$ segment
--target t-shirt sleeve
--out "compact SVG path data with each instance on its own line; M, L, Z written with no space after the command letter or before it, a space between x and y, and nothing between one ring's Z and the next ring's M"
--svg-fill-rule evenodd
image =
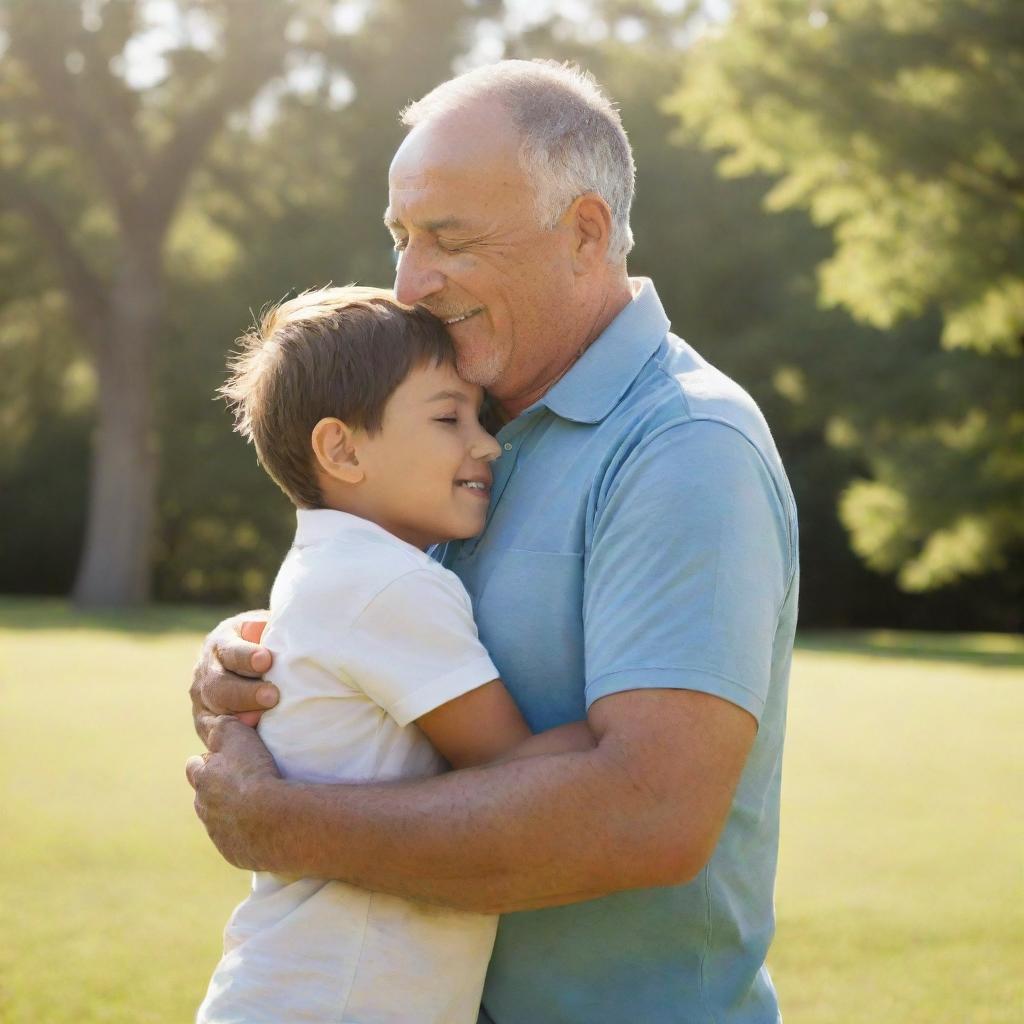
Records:
M392 581L373 598L352 625L344 640L344 670L351 682L385 710L400 725L406 725L444 703L500 676L478 637L469 596L457 578L443 570L423 569L411 571Z
M759 719L766 700L774 639L781 609L793 575L788 519L772 478L756 448L739 431L716 421L690 421L666 427L632 452L609 483L597 512L584 585L584 622L587 704L614 692L644 688L677 688L708 692L740 706Z

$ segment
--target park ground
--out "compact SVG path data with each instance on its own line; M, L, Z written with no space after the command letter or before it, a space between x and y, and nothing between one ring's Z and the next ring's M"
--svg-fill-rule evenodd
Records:
M802 635L793 668L784 786L777 937L769 959L787 1024L1006 1024L1024 1019L1024 871L1024 805L1020 754L1024 709L1024 640L1008 636L862 633ZM192 731L184 692L202 631L220 615L212 609L155 609L141 613L80 616L59 602L0 600L0 775L4 810L0 865L0 1020L5 1024L179 1024L190 1020L218 954L223 921L247 889L248 876L221 863L194 817L182 763L200 746Z

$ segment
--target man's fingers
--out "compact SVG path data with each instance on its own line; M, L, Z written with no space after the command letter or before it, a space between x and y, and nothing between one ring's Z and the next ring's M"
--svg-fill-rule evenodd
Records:
M218 677L214 683L214 695L218 708L229 715L247 711L262 711L275 705L278 700L278 690L273 684L259 680L251 680L228 672Z
M213 724L219 716L214 713L201 710L194 712L194 723L197 734L203 743L208 746L209 740L209 734Z
M272 657L268 650L236 635L218 641L216 648L217 659L226 670L242 676L258 677L270 668Z
M239 720L249 727L255 726L262 712L278 702L278 692L274 685L260 681L260 677L270 666L273 660L270 652L254 643L261 639L267 613L254 611L222 621L207 637L194 670L190 691L195 728L201 739L207 743L212 723L218 715L240 715Z
M278 699L278 690L273 684L240 676L231 672L219 671L211 674L204 679L202 690L202 705L210 711L219 714L238 714L242 712L261 712L275 705Z
M245 733L251 733L252 729L244 727L236 717L226 715L202 714L198 720L202 726L202 736L208 747L209 752L191 757L187 760L185 768L186 776L191 785L196 789L199 774L206 766L211 756L223 750L226 743L230 743L234 730L244 729Z
M208 736L208 747L211 754L224 750L226 744L230 743L232 737L247 737L252 735L252 730L242 725L235 716L226 715L215 718L211 726Z
M185 767L186 778L193 789L197 789L197 782L199 774L205 766L208 756L207 754L191 756L187 761Z
M217 647L217 658L226 670L242 676L258 678L270 668L272 663L272 656L269 650L241 638L237 637Z
M251 728L255 727L267 706L277 702L278 690L271 684L251 680L218 671L203 677L197 694L193 699L195 728L202 741L209 749L211 731L216 723L224 716L234 716L237 721Z

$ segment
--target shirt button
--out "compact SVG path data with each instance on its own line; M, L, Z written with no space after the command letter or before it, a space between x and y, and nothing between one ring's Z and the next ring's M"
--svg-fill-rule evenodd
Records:
M503 446L505 451L511 451L513 447L513 445L509 442L505 442Z

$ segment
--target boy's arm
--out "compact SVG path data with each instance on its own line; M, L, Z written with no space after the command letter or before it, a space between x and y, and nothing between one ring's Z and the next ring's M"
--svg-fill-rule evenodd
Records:
M442 756L456 769L472 767L492 762L539 755L592 749L596 744L587 723L581 721L533 735L501 680L496 679L443 704L418 718L416 723Z
M593 732L586 720L579 720L535 734L525 740L495 759L492 763L501 763L527 757L585 751L595 748L596 742Z

